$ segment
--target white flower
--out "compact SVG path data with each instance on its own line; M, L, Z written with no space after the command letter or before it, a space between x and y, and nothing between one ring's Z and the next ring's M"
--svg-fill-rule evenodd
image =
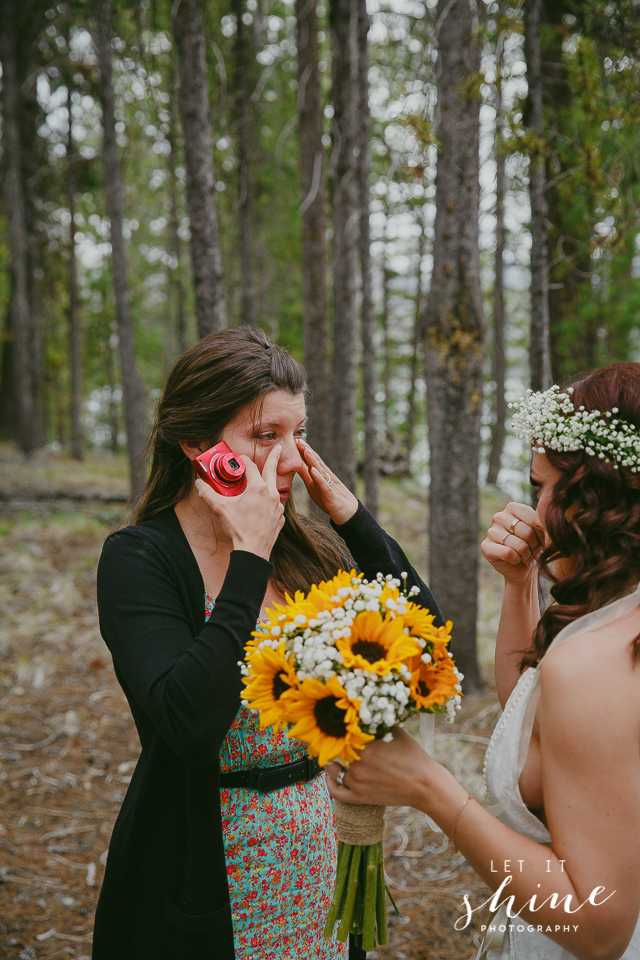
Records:
M282 631L280 627L276 626L273 626L270 632L273 637L281 636L280 635Z

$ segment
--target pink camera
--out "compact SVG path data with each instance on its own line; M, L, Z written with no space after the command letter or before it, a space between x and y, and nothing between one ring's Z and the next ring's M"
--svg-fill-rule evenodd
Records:
M245 466L241 458L234 455L225 442L220 442L193 460L192 464L198 476L206 482L219 494L232 497L241 494L245 489L247 485Z

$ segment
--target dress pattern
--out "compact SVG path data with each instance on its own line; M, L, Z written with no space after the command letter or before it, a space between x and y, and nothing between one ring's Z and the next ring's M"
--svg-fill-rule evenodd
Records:
M295 784L267 794L241 788L221 789L222 825L233 921L236 960L347 960L348 945L324 939L323 930L333 891L337 851L332 805L323 774L307 782ZM260 729L257 713L241 706L221 749L220 765L223 772L273 766L306 757L306 746L280 733ZM207 593L205 604L206 619L211 615L215 601ZM264 628L264 621L258 621L258 629Z
M485 770L488 789L495 803L490 809L510 828L536 842L551 845L551 835L546 827L526 806L520 793L519 780L526 761L540 690L540 672L538 668L528 668L521 675L505 706L504 711L495 728L485 756ZM489 933L477 956L477 960L576 960L574 955L527 923L508 918L502 907L491 922L496 929L493 936ZM570 623L557 634L547 651L554 649L575 635L601 627L634 609L640 602L640 584L632 593ZM640 960L640 918L634 934L621 960Z

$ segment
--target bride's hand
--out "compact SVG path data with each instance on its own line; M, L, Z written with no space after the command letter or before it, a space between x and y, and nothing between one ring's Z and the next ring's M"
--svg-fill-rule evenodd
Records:
M335 798L347 803L374 804L389 806L411 806L424 810L425 796L429 794L429 784L443 772L444 768L429 756L407 732L400 728L394 728L392 742L376 740L367 745L362 754L361 759L350 764L339 786L337 778L343 768L336 762L327 764L325 768L329 792Z
M537 561L545 545L545 533L536 511L526 504L510 502L504 510L493 515L492 525L480 547L486 560L509 582L515 584L523 584L528 581L535 571Z
M310 497L319 508L329 515L336 525L344 524L354 515L358 507L358 501L354 495L326 465L315 451L301 438L297 438L296 443L303 460L303 466L299 472L304 482Z

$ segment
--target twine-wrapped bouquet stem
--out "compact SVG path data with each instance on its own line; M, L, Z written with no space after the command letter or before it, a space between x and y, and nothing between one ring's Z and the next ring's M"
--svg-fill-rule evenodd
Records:
M359 936L363 951L372 950L378 944L384 946L387 942L386 902L386 890L383 861L384 806L374 805L354 805L335 800L335 814L338 843L338 859L335 889L325 928L325 937L331 937L338 921L336 937L341 942L346 941L350 933Z

